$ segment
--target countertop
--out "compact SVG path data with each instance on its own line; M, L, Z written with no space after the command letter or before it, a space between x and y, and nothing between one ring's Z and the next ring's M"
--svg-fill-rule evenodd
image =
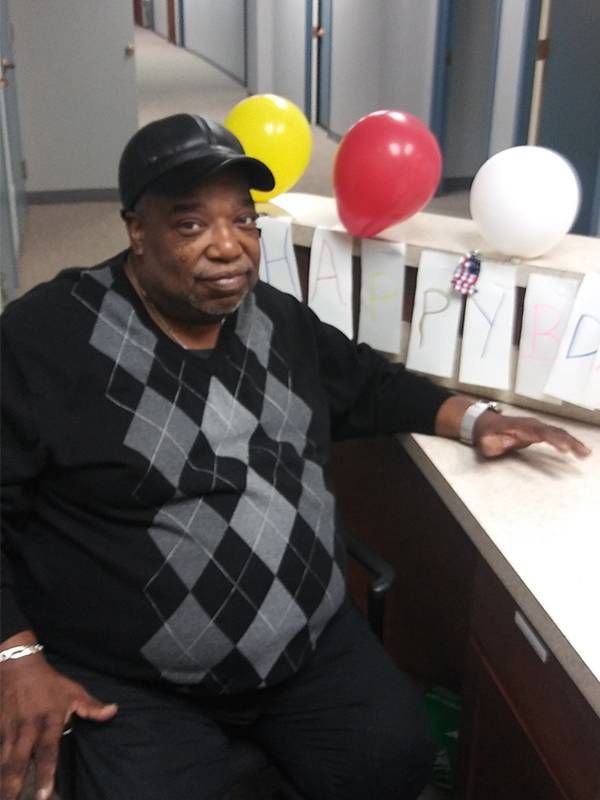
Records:
M381 232L376 238L407 243L407 265L416 266L422 249L432 249L461 254L471 250L480 250L488 259L511 262L517 266L517 285L525 286L529 273L533 271L560 276L582 275L600 270L600 238L570 234L565 236L557 245L544 255L527 260L513 259L504 254L495 252L485 243L473 220L422 212ZM294 242L299 245L310 247L315 226L321 226L335 230L345 231L338 217L334 198L300 193L286 193L261 206L262 211L275 215L287 214L293 218Z

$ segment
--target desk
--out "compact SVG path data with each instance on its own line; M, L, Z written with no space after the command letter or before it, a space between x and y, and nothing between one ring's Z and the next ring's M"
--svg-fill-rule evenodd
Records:
M496 461L480 461L473 450L453 441L420 435L337 444L334 453L334 475L342 512L353 532L364 535L395 566L398 576L387 605L385 644L400 667L428 683L440 683L461 692L463 704L457 798L461 800L565 800L597 800L600 796L600 724L599 635L600 583L596 577L600 560L600 502L597 487L600 470L600 429L580 423L551 420L568 428L595 449L587 460L558 456L543 444Z
M398 665L421 678L462 690L464 700L458 797L470 800L600 800L600 442L599 414L572 407L554 411L597 424L555 419L551 422L572 431L593 448L593 455L584 461L559 456L543 445L494 461L479 462L474 451L455 442L419 435L407 435L391 441L350 442L336 445L332 467L343 516L354 533L365 536L395 566L398 577L390 599L386 627L386 643ZM382 238L406 242L408 267L415 268L423 248L461 253L471 249L483 249L490 258L510 259L488 251L472 221L428 214L419 214L381 234ZM547 255L517 264L517 285L524 287L531 272L581 276L600 267L600 238L568 236ZM276 198L280 211L292 215L295 246L306 252L317 224L341 230L333 199L291 194ZM508 393L501 400L519 401ZM513 409L519 415L533 412Z
M490 800L495 787L503 787L504 797L517 798L515 787L502 781L517 780L524 797L549 797L596 798L600 796L600 591L600 429L579 423L565 423L546 417L548 421L564 425L593 448L592 456L582 461L558 456L547 446L538 446L496 461L479 461L473 452L451 441L419 435L402 436L403 446L477 550L480 559L473 582L465 689L465 718L462 747L461 796ZM502 765L502 778L498 774L501 748L511 763ZM510 722L502 724L502 708L510 710Z

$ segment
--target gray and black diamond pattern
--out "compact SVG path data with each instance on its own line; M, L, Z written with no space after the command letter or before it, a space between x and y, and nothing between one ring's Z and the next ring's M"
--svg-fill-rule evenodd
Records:
M162 556L162 563L144 587L145 596L156 616L156 630L142 648L143 655L166 679L181 684L199 684L212 692L227 692L270 684L296 671L344 598L344 578L336 560L334 499L326 487L321 466L307 456L312 411L294 391L286 359L274 348L273 325L250 293L237 314L235 333L224 355L227 367L205 375L204 383L190 364L194 354L184 355L179 364L158 354L158 337L143 324L130 302L111 287L105 272L87 273L101 283L104 293L96 302L97 319L90 343L114 363L105 396L132 415L123 444L143 456L146 466L134 494L155 512L148 534ZM157 507L156 498L169 498Z

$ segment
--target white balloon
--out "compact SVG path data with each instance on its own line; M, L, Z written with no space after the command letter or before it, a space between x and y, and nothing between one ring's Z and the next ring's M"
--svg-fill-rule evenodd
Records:
M539 146L518 146L497 153L484 163L475 176L470 193L471 216L485 239L500 252L513 256L531 258L547 252L559 242L571 228L579 209L581 191L579 177L569 161L554 151Z

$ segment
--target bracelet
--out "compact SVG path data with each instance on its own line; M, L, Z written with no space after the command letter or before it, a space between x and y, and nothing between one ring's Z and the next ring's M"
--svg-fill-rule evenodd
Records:
M498 402L479 400L468 407L464 414L460 424L459 438L461 442L470 446L474 445L473 433L476 420L486 411L490 410L500 414L500 408Z
M18 659L41 652L44 648L43 644L36 643L29 645L19 645L0 651L0 663L5 661Z

